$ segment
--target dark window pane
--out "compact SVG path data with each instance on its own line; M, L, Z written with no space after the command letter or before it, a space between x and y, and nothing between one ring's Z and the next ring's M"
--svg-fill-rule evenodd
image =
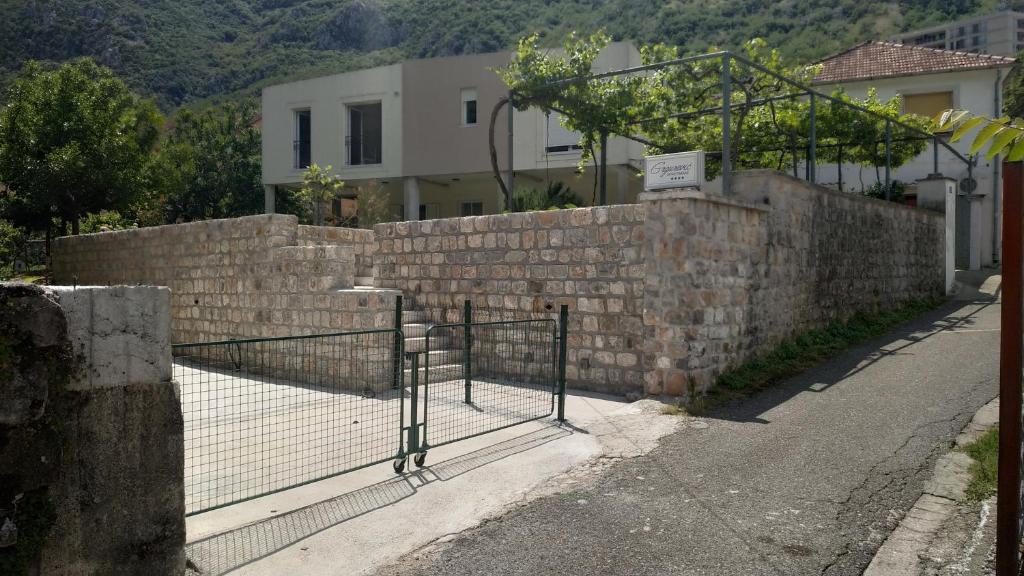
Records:
M295 164L295 168L308 168L311 162L311 114L309 110L296 111L296 132L295 153L296 151Z
M465 102L465 123L468 125L477 124L477 102L474 100L469 100Z

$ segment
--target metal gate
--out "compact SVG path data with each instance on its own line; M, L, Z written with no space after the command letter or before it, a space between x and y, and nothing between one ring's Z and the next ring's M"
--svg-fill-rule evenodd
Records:
M237 340L173 345L175 379L179 384L185 431L185 513L192 515L389 461L400 474L412 454L417 465L424 465L428 449L551 415L556 404L564 420L564 374L566 313L563 309L560 323L550 319L436 325L428 328L423 349L406 352L403 332L397 328L289 337Z

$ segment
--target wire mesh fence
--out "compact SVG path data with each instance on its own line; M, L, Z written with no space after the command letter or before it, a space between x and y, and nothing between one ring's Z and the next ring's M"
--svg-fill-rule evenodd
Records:
M400 331L388 329L335 334L174 345L174 377L180 384L185 430L185 485L187 514L194 514L325 478L392 459L401 452L404 399L395 377L400 372L403 342Z
M460 323L436 324L424 315L417 322L402 324L400 301L396 328L330 334L173 345L175 380L180 383L185 430L185 478L186 514L193 515L391 460L396 472L403 473L410 455L422 467L429 448L550 416L558 405L560 421L564 419L564 369L567 311L563 306L557 322L550 318L476 322L467 303ZM438 315L454 319L447 310Z
M423 442L424 447L437 446L526 422L550 416L554 410L557 388L557 325L554 320L542 319L443 324L433 326L427 331L426 348L423 354L423 419L425 423Z

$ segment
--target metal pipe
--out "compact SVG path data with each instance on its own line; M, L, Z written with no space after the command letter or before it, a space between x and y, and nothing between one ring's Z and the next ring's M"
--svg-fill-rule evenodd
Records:
M722 180L722 195L731 195L731 119L730 115L731 99L731 56L728 52L722 56L721 80L722 88L722 156L721 160Z
M844 191L843 190L843 149L841 144L839 144L837 151L838 180L838 187L840 192Z
M891 130L891 120L886 120L885 137L885 151L886 155L885 176L885 187L886 185L885 196L885 200L891 200L891 163L892 159L891 152L892 143Z
M403 299L402 295L397 295L395 301L395 307L394 328L396 331L394 337L394 366L393 381L392 385L393 389L397 389L401 388L402 370L402 364L404 360L401 355L403 342L403 335L402 331L403 323Z
M472 305L471 300L467 299L464 302L464 323L463 327L464 335L464 403L468 404L472 404L472 336L471 332L472 328Z
M933 140L933 174L939 174L939 160L938 137L934 135Z
M560 306L558 329L559 348L558 349L558 372L557 376L558 397L557 420L565 423L566 372L567 340L568 306L564 304Z
M602 206L607 205L607 154L608 132L605 128L600 131L600 148L601 146L600 161L599 194L598 204Z
M814 93L810 92L809 111L810 115L809 124L809 142L808 165L808 181L812 183L816 182L816 99Z

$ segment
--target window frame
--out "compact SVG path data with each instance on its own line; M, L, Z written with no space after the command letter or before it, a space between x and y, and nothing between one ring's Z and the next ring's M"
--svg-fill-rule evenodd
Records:
M345 167L353 169L379 167L383 165L385 149L384 142L384 102L382 97L381 99L363 99L342 102L343 113L342 117L343 125L342 135L344 147L343 158ZM352 135L353 126L352 115L353 110L358 108L375 105L379 108L379 124L380 122L378 156L375 162L365 162L364 147L361 146L360 163L352 163L353 144ZM361 136L360 143L362 138L364 124L360 124Z
M461 201L460 204L459 213L460 217L476 216L480 216L484 215L484 204L482 200L469 200L465 201ZM467 213L466 207L475 207L479 205L479 213L472 209Z
M292 170L307 170L312 163L312 111L310 106L299 108L292 108L292 114L294 131L293 132L293 157ZM302 136L301 117L304 113L308 120L307 139L303 140ZM302 144L304 141L307 145L306 164L302 166Z
M460 126L465 127L477 126L479 123L479 97L476 87L466 87L460 89ZM473 122L468 121L470 103L474 104L472 105Z

